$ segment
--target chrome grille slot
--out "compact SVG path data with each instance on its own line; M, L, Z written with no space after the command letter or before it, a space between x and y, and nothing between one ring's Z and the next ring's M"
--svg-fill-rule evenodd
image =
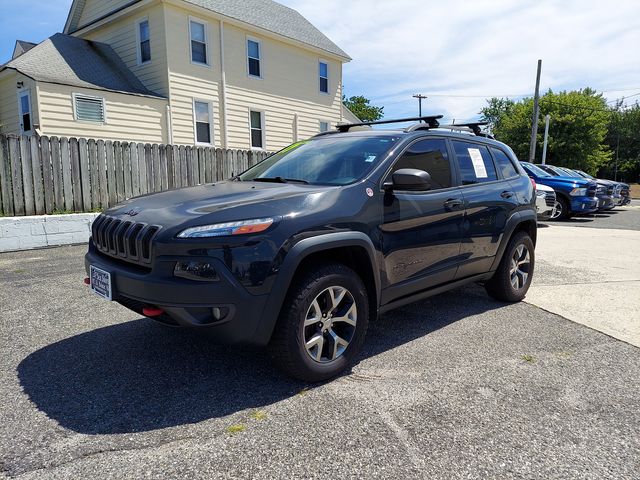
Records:
M152 257L152 242L161 227L121 220L107 216L101 215L94 222L92 229L93 242L96 248L104 254L122 259L132 263L145 264L150 264Z

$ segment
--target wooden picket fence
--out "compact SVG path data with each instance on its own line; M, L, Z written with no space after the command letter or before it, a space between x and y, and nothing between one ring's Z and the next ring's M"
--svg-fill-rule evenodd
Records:
M264 152L199 147L118 142L88 139L5 135L0 135L0 214L7 216L17 216L75 212L87 212L103 210L131 197L171 189L213 182L228 178L265 159L269 155Z

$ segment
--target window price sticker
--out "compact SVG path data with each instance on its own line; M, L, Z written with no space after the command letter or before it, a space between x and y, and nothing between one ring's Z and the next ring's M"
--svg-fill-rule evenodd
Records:
M468 151L471 158L476 177L479 178L488 178L487 171L481 153L479 149L472 148L468 148Z

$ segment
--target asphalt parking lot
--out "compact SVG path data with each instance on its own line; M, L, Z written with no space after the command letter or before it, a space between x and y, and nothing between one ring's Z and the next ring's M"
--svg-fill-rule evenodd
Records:
M90 294L83 285L82 246L0 255L0 477L32 479L77 478L479 478L640 478L640 357L638 348L528 303L506 305L490 300L479 286L456 290L385 315L371 326L361 360L348 375L323 385L308 385L282 378L259 349L219 347L193 333L166 329ZM610 222L610 229L640 229L640 208L632 207L590 223ZM554 269L542 259L536 282L545 286L556 279ZM572 222L569 226L587 227L586 222Z

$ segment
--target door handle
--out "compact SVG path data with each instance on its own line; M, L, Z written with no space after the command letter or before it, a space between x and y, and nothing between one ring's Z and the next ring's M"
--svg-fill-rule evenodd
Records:
M460 209L463 205L463 204L462 200L456 199L450 199L446 201L445 201L443 205L447 210L455 210Z
M504 191L501 193L501 197L505 199L508 199L513 197L514 196L514 192L510 191Z

